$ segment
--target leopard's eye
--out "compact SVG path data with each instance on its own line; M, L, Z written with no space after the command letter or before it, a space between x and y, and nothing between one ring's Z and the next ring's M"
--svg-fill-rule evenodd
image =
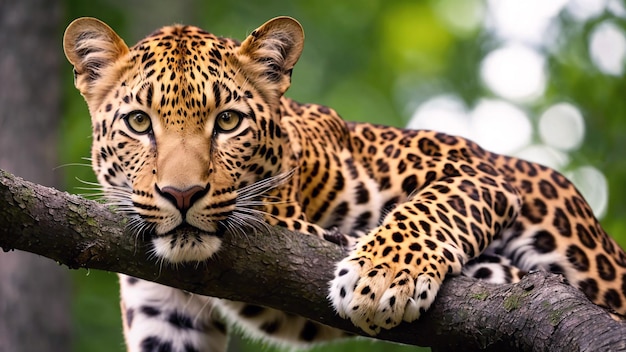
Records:
M220 113L216 119L216 126L219 132L229 132L237 128L242 121L242 117L241 113L232 110L228 110Z
M126 115L125 120L128 127L134 132L138 134L143 134L148 133L151 129L151 121L148 115L141 111L133 111Z

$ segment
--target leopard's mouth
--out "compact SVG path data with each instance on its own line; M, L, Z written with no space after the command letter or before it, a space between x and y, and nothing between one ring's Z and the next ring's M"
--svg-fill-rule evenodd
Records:
M226 231L226 227L220 222L217 223L217 231L206 231L199 227L190 224L186 221L182 220L184 221L179 225L165 234L163 235L172 235L176 236L180 234L195 236L215 236L219 238L223 238Z
M225 230L223 226L217 226L218 231L212 232L208 232L184 222L164 234L154 236L151 241L153 246L153 253L158 257L162 258L171 263L190 262L198 262L206 260L219 250Z
M220 238L224 237L227 230L222 221L218 221L215 226L212 226L212 230L205 229L200 226L194 225L183 219L180 224L172 226L168 229L164 231L158 231L158 226L153 230L148 232L149 236L146 238L151 239L163 237L173 237L182 236L186 237L193 236L197 237L202 236L212 236Z

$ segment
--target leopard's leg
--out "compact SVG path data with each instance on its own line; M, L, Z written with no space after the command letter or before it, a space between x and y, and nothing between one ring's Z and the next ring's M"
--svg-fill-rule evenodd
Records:
M291 347L307 347L314 344L332 341L351 336L350 334L338 329L327 326L320 323L309 320L300 316L265 307L239 302L225 300L221 300L220 310L228 322L237 326L245 333L253 337L278 345L287 345Z
M481 179L480 183L469 182L467 177L447 177L431 183L406 202L398 205L383 220L382 224L360 239L350 255L338 263L334 278L331 282L330 297L333 305L340 316L350 318L353 323L369 334L377 334L381 328L389 329L403 321L414 321L430 307L445 276L461 274L462 266L469 260L478 256L502 230L510 226L518 215L521 202L519 194L498 174L484 174L468 166L458 171L462 176L464 172L473 172L472 179Z
M214 308L217 299L188 293L178 289L172 288L155 283L120 274L121 302L125 339L128 351L136 352L153 351L190 351L215 352L226 351L227 341L226 325L220 321L218 312Z

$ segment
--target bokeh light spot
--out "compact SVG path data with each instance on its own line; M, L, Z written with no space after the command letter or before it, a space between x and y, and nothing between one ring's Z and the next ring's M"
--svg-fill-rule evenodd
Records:
M541 116L539 122L539 133L544 143L551 146L564 151L569 151L578 148L582 143L585 132L585 126L583 117L579 110L573 105L566 103L560 103L552 106L545 111Z
M626 54L626 39L622 30L614 23L610 21L606 21L597 25L590 34L589 46L589 50L592 60L598 69L605 74L619 76L623 74L624 65Z
M520 41L525 43L538 44L542 43L545 39L545 33L551 24L552 19L556 17L568 0L488 0L489 20L486 24L488 29L492 30L494 34L503 39Z
M483 82L495 93L507 99L515 101L527 101L535 99L543 94L546 80L545 67L545 60L544 56L527 46L516 44L508 44L489 53L483 60L480 71Z
M483 0L466 0L462 1L452 0L439 0L432 3L438 17L446 24L446 26L450 29L458 36L462 37L474 33L480 26L484 20L485 6Z
M598 16L604 11L606 4L606 0L569 0L567 3L567 10L571 16L580 21L586 21L590 19Z
M626 17L626 10L625 6L622 2L621 0L608 0L606 7L613 15L624 18Z
M421 129L432 130L458 136L469 137L470 130L469 125L469 120L465 105L458 97L451 95L443 95L432 98L420 105L413 115L407 126L409 129Z
M471 113L471 137L478 143L486 149L497 153L508 154L518 150L530 142L532 134L532 127L528 117L525 112L512 104L504 101L492 100L481 100Z

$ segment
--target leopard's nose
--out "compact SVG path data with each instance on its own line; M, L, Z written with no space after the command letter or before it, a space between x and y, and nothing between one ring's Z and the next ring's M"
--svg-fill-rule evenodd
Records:
M189 210L194 203L205 195L209 191L209 186L204 187L196 185L183 190L173 187L169 186L163 187L161 190L157 185L156 188L157 192L165 198L169 200L183 215Z

